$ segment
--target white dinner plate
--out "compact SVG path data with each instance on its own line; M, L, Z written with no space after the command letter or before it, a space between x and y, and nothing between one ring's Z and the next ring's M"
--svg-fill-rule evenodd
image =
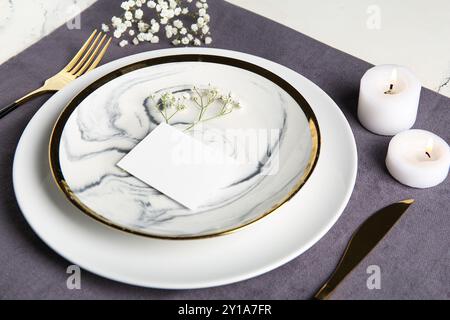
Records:
M68 260L87 270L110 279L141 286L161 288L199 288L226 284L250 278L271 270L291 260L312 246L333 226L347 204L355 183L357 166L356 145L350 128L343 114L332 100L317 86L292 70L270 61L242 53L217 49L186 48L153 51L123 58L100 67L75 81L49 99L34 116L25 130L18 145L14 161L13 172L14 188L19 205L27 221L44 242ZM239 232L200 240L169 240L148 238L119 231L99 223L84 215L67 200L54 183L50 173L48 157L48 142L54 123L65 105L81 90L98 78L124 65L152 58L179 54L209 54L235 58L258 65L282 77L299 91L311 105L320 125L321 135L320 157L308 181L297 194L271 214Z
M116 70L89 85L72 100L58 119L50 143L51 169L60 188L80 210L100 221L124 231L160 238L197 238L223 234L238 230L266 216L280 206L301 189L315 167L320 151L320 127L309 104L297 90L280 77L257 65L240 60L212 55L178 55L143 60ZM218 164L209 176L221 185L202 192L202 203L196 210L187 208L118 167L117 163L163 121L189 135L199 139L241 163L228 169ZM172 170L168 163L158 171ZM181 174L171 182L179 185ZM153 154L162 150L147 150ZM190 185L200 184L198 179Z

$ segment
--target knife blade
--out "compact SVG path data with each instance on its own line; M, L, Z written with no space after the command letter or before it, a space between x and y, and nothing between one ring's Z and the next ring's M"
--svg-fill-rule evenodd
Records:
M395 203L383 208L372 215L355 231L348 243L343 255L340 260L333 274L315 295L314 298L321 300L326 299L348 274L364 259L377 244L387 233L414 201L412 198Z

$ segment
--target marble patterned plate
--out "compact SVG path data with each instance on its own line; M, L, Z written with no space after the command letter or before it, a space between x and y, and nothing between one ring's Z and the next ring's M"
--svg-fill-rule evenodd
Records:
M341 215L350 197L355 183L357 168L357 150L351 128L339 108L328 95L308 79L285 67L262 58L234 51L206 48L175 48L177 49L156 50L126 57L101 66L76 80L50 98L39 110L26 127L16 149L13 168L13 183L17 201L26 221L43 242L64 258L86 270L106 278L134 285L157 288L188 289L223 285L257 276L281 266L306 251L324 236ZM223 236L204 239L179 241L150 238L114 230L101 223L94 223L90 217L80 213L57 188L50 173L47 148L54 123L64 106L85 87L117 68L148 59L175 54L211 54L231 57L257 64L281 76L303 94L313 107L320 125L322 139L319 159L313 172L301 190L275 212L248 228ZM54 255L41 258L54 260Z
M202 54L188 54L160 57L146 60L119 68L91 84L78 94L63 111L56 124L50 141L50 163L56 182L73 204L95 219L122 230L142 235L163 238L197 238L225 234L239 229L267 215L283 204L301 188L311 174L319 155L320 141L319 126L311 107L297 90L279 76L255 64L232 58ZM162 94L169 93L180 98L187 93L192 96L197 92L207 92L212 85L225 94L230 93L239 98L241 108L220 117L213 116L222 105L211 106L209 120L192 126L197 118L196 109L192 106L170 118L170 124L201 139L206 143L224 147L231 156L239 157L251 153L252 161L228 175L220 189L210 195L198 209L190 210L119 168L116 163L160 123L167 120L160 108ZM230 139L230 132L238 133L235 139Z

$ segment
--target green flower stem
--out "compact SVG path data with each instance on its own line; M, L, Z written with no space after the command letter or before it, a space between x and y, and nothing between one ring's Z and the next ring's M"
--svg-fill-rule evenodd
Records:
M202 120L202 122L204 122L218 118L228 114L232 112L230 111L226 111L228 112L220 113L212 117L205 119Z
M172 115L167 118L167 122L168 121L176 114L181 110L177 109L176 111L172 113Z
M168 120L166 116L161 109L157 106L156 107L156 108L161 114L165 120L166 123L168 123Z

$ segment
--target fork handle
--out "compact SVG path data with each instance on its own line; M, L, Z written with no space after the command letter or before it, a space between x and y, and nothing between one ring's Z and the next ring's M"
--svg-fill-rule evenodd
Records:
M16 108L32 98L39 95L41 95L44 93L49 92L51 91L44 88L45 87L41 87L31 92L19 99L4 107L0 109L0 119L12 111L16 109Z
M7 114L12 111L17 107L20 105L15 101L14 102L5 107L0 110L0 118L4 117Z

